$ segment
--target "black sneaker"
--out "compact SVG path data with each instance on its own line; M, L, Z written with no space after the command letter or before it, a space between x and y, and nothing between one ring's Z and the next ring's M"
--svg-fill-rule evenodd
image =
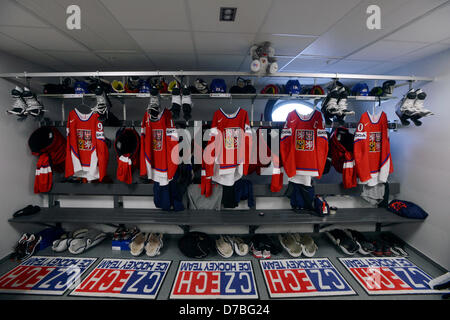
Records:
M382 233L381 235L381 239L385 242L387 246L389 246L391 252L396 256L400 256L404 257L408 256L408 254L404 249L404 244L396 237L393 234L389 233Z
M27 254L25 253L27 245L27 241L30 236L30 234L26 233L24 233L19 240L15 248L14 247L14 251L11 255L11 259L18 260L20 260Z
M37 236L33 234L32 233L26 242L25 256L21 257L20 260L24 260L32 256L36 250L37 246L38 246L42 239L42 236Z
M373 242L375 249L371 254L377 257L391 257L393 254L391 250L389 245L384 241L380 239L378 239Z
M358 252L363 255L368 255L372 253L375 249L375 247L372 243L367 240L363 234L355 230L347 229L345 231L347 235L353 239L358 246L359 247Z
M332 242L338 246L346 255L353 255L358 251L359 247L355 241L350 237L342 230L339 229L335 229L327 232L325 232Z

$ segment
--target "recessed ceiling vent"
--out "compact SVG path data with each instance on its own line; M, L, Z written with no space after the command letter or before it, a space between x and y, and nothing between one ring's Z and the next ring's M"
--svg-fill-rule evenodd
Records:
M223 7L221 7L220 10L220 21L233 21L235 20L237 8Z

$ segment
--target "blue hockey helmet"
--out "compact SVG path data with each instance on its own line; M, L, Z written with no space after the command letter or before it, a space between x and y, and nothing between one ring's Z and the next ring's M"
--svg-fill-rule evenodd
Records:
M222 79L213 79L210 85L210 91L213 93L226 93L227 91L227 89L225 81Z

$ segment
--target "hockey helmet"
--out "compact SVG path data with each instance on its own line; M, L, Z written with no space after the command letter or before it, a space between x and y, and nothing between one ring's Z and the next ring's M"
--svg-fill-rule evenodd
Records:
M383 89L380 87L373 87L369 94L371 96L381 97L383 94Z
M194 85L197 92L201 94L205 94L208 93L208 86L207 82L202 79L198 78L195 81Z
M300 94L301 90L301 86L298 80L288 80L285 86L286 92L288 94Z
M168 85L163 78L158 81L158 85L159 91L161 94L168 93Z
M223 79L215 78L217 79L213 79L210 85L210 91L213 93L226 93L227 90L225 81Z
M230 88L229 93L239 94L244 93L244 87L246 83L246 80L240 77L238 77L236 81L236 84Z
M121 93L125 91L125 90L124 86L122 82L117 80L114 80L111 84L112 89L116 92L119 93Z
M383 94L383 95L388 96L392 95L393 93L394 87L396 83L394 80L387 80L382 84Z
M141 79L139 85L139 93L150 93L150 86L148 82L148 81Z
M179 81L173 80L168 84L168 88L167 91L171 93L173 92L171 91L175 88L180 88L180 84L177 82Z
M351 92L353 96L368 96L369 92L369 88L367 84L361 82L354 85Z
M256 93L256 88L252 85L252 81L250 79L246 79L245 82L245 86L243 88L243 93L248 94L252 94Z
M88 92L88 84L84 81L76 81L74 87L75 94L87 94Z
M273 84L268 84L270 85L266 85L261 91L261 94L278 94L279 92L279 87Z
M324 90L321 86L317 85L315 85L310 89L309 94L314 95L324 95L325 93L324 94Z

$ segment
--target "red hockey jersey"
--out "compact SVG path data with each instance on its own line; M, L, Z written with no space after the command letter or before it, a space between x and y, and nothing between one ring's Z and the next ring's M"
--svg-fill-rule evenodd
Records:
M356 176L355 163L353 155L353 150L347 150L352 148L353 144L354 137L350 134L346 128L339 128L332 132L330 139L329 149L331 156L333 166L337 172L342 173L343 177L343 184L344 188L352 188L357 186L357 180ZM345 134L346 139L344 144L340 141L340 137ZM348 145L349 142L352 145ZM345 147L347 144L347 148Z
M393 172L393 166L390 151L390 146L388 132L388 122L386 114L383 112L377 115L370 115L367 111L362 115L358 124L354 139L354 155L357 175L361 183L371 186L386 182L389 174Z
M76 177L85 178L90 181L99 179L101 182L106 174L109 154L104 135L103 128L103 124L98 120L99 115L93 112L88 114L84 114L75 109L69 113L67 124L67 146L66 150L65 177L75 176Z
M208 145L204 152L205 171L206 177L212 177L212 180L222 185L231 186L244 175L247 175L250 161L252 135L247 112L240 108L234 114L230 115L226 114L222 109L217 110L214 114L211 126L209 141Z
M150 115L147 111L142 119L141 136L140 161L140 175L159 183L162 186L167 185L175 174L178 167L179 158L178 151L178 135L173 122L171 112L165 108L160 114L156 121L150 121Z
M134 168L139 167L140 158L139 148L140 150L140 137L134 128L121 128L116 134L116 140L114 144L115 149L117 154L117 171L116 176L118 180L124 182L128 184L132 184L132 175Z
M59 130L53 127L42 127L33 132L32 137L30 137L29 144L35 134L37 135L43 131L47 131L50 144L40 150L32 150L32 154L39 157L35 174L34 193L42 193L51 191L53 176L53 170L57 172L64 172L64 164L66 156L66 140L59 131ZM34 143L32 148L34 149Z
M324 129L324 121L321 113L316 110L307 115L300 115L296 110L292 110L288 115L280 137L280 148L281 162L288 177L288 180L296 183L311 186L311 177L321 178L327 157L328 149L328 139L326 131Z

